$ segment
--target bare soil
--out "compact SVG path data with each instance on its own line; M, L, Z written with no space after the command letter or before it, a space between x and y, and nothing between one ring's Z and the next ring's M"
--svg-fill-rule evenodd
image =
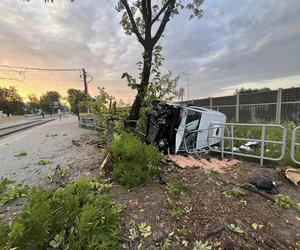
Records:
M156 180L129 193L123 186L114 185L113 191L117 200L126 204L122 228L124 235L124 249L138 249L139 244L141 249L161 249L162 245L166 238L170 238L171 244L170 249L193 249L193 243L197 240L208 240L214 249L300 249L300 229L299 212L293 209L283 209L278 207L271 201L250 191L242 190L247 195L241 198L226 198L222 193L238 184L245 183L250 176L264 176L281 183L280 193L287 195L299 202L300 198L299 188L289 182L279 175L277 170L273 168L262 168L253 163L242 162L239 166L224 174L212 173L205 173L199 169L189 170L176 169L169 171L170 167L164 167L162 178L168 183L183 181L191 190L190 194L174 197L182 202L181 209L183 215L181 219L177 220L172 219L170 215L170 207L166 202L169 196L166 191L166 185L162 185ZM139 238L132 242L128 239L131 219L138 224L145 222L151 225L152 235L147 238ZM234 224L240 227L245 233L241 234L235 233L228 228L228 224ZM182 227L187 229L187 235L179 234ZM254 222L259 226L255 229L251 226Z

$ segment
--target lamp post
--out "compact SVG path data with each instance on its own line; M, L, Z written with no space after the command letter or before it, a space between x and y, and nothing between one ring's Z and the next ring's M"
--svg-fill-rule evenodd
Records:
M182 74L186 76L187 78L187 102L189 99L189 84L190 76L193 76L195 74L191 73L183 72Z

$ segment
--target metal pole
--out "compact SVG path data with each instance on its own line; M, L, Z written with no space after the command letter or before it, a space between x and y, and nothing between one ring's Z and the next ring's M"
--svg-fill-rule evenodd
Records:
M276 110L276 123L279 124L280 124L281 120L281 115L282 99L282 88L279 88L277 91L277 95Z
M88 89L87 78L87 74L85 69L84 68L82 69L83 75L82 74L84 85L84 90L85 94L88 94Z
M240 106L239 101L239 94L237 94L236 97L236 115L235 120L237 121L234 121L238 123L239 121L239 117L240 119L239 114L240 110L239 109L239 104Z
M262 129L261 142L261 153L260 151L261 155L260 162L260 166L263 166L263 162L264 158L263 160L264 155L265 141L265 134L266 132L265 125L262 125Z
M213 107L213 98L211 97L209 98L210 102L210 109L214 108Z

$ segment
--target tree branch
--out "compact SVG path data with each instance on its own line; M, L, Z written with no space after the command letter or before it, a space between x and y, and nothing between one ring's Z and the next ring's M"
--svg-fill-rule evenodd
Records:
M165 11L168 6L172 1L173 0L171 0L167 1L167 2L161 9L153 19L151 23L152 26L159 18L161 14Z
M138 30L137 26L132 13L128 3L127 0L121 0L123 5L124 5L125 8L130 20L132 28L131 28L133 33L136 35L139 41L143 46L145 41Z
M157 31L153 39L153 45L155 45L161 36L168 22L173 10L174 9L176 0L171 0L168 2L170 2L165 13L163 18Z

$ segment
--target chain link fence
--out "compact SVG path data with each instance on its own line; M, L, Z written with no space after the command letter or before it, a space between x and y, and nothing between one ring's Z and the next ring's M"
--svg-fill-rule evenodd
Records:
M297 88L281 89L270 91L252 93L220 97L199 99L183 102L181 103L199 106L219 111L225 114L228 122L252 123L257 122L271 122L280 123L286 121L293 121L296 123L300 123L300 87Z

